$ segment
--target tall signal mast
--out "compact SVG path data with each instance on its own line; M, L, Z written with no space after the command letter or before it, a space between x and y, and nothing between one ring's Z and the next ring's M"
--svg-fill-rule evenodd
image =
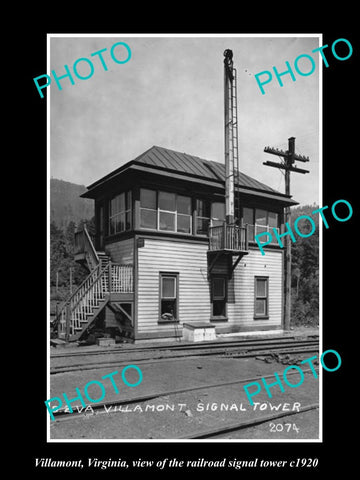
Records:
M237 104L237 95L236 70L233 65L233 51L227 48L224 52L224 117L225 139L225 204L226 224L235 224L235 174L237 178L237 184L239 184L239 169L238 146L238 127ZM239 194L239 185L237 189L238 195L237 201L238 215L240 215Z

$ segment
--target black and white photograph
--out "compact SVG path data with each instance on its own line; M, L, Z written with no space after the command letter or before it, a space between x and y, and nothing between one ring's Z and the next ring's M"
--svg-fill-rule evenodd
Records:
M49 290L50 309L48 430L49 440L132 440L283 441L321 440L320 358L321 324L320 313L319 234L321 174L320 151L321 130L319 56L320 36L145 36L93 37L49 35L50 75L49 110L50 235ZM41 79L37 80L39 95L47 87Z
M355 225L357 217L356 176L356 78L353 73L358 53L353 32L340 19L336 29L308 25L235 28L180 28L146 29L124 21L115 28L85 25L39 28L30 38L31 64L26 79L30 92L29 123L33 127L32 146L37 161L25 161L22 172L29 194L19 190L30 206L21 213L28 236L18 233L19 249L31 261L15 271L26 276L28 301L18 303L30 321L21 323L30 367L21 372L21 380L29 376L31 388L26 390L26 413L16 435L25 434L24 464L36 475L58 473L132 475L178 473L247 475L336 473L356 463L349 449L356 426L350 412L356 411L355 346L357 266Z

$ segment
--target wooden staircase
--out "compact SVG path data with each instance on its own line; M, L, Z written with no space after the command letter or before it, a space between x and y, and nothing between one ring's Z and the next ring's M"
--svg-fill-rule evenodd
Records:
M81 261L86 260L90 272L88 276L69 298L61 306L55 322L57 327L58 337L67 341L74 341L80 339L88 330L92 323L110 300L112 294L133 293L133 264L124 265L113 263L108 255L103 252L97 252L85 227L82 231L83 238L78 242L75 256L81 256ZM78 248L80 243L84 251Z

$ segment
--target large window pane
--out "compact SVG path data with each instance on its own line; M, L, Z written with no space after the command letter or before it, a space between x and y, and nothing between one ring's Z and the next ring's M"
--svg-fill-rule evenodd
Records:
M147 189L140 189L140 206L144 208L155 209L157 208L156 201L156 191Z
M159 215L159 226L160 230L169 231L175 231L175 213L160 212Z
M176 197L174 193L162 192L160 190L159 195L159 204L158 206L160 210L175 211L176 209Z
M117 212L121 212L125 210L126 209L125 202L125 193L121 193L117 198Z
M192 217L188 215L182 215L178 214L177 219L177 231L183 233L191 233L191 223Z
M182 214L186 214L190 215L192 213L191 210L191 197L184 196L180 195L178 195L177 198L177 212Z
M115 217L116 221L116 232L121 232L125 230L125 213L121 213Z
M225 203L215 202L211 204L211 215L212 219L221 220L225 220Z
M267 291L266 293L266 288L267 280L265 279L257 279L256 284L256 296L259 297L266 297Z
M197 218L196 219L196 232L197 234L206 235L208 234L208 230L210 222L210 203L204 200L198 199L196 201Z
M197 199L196 203L197 215L200 217L209 217L210 219L210 203L204 200Z
M127 211L126 214L125 225L125 229L127 230L131 229L131 211Z
M197 234L201 234L206 235L208 234L208 231L210 220L209 218L197 218Z
M140 212L140 227L145 228L157 229L157 211L155 210L150 210L142 209Z
M109 205L109 233L110 235L122 232L131 228L131 191L121 193L110 200Z
M248 240L250 241L254 241L254 225L248 225Z
M254 210L251 208L244 207L243 210L243 223L246 224L253 225L254 223Z
M164 320L173 321L177 319L176 304L176 299L172 299L174 300L161 300L161 319Z
M126 209L131 209L132 207L132 201L131 203L132 194L131 190L127 192L126 199Z
M266 299L256 299L255 304L255 315L266 315Z
M268 231L268 227L266 226L258 225L258 223L255 227L256 235L263 233ZM268 240L268 238L264 236L259 239L260 243L266 243Z
M162 277L162 298L175 298L176 296L176 278L174 277Z
M269 227L273 227L277 228L278 226L278 214L274 212L268 212L268 221Z
M255 223L259 225L266 225L267 223L267 212L264 210L260 209L256 209L255 214Z

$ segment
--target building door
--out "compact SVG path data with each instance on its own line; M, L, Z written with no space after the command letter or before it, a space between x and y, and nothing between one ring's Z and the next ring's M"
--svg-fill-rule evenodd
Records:
M212 320L221 319L227 319L227 280L226 276L220 275L213 275L211 279L211 299L212 305L211 318Z

